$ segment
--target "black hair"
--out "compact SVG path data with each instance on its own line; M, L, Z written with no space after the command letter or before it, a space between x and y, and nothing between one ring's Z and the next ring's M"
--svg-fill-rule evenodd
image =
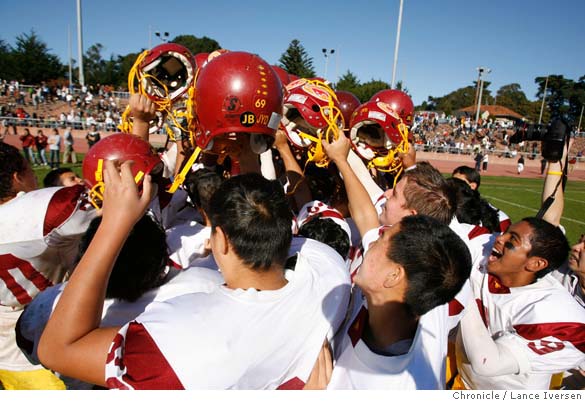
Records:
M486 200L481 197L478 191L472 189L467 183L460 179L452 177L445 180L453 190L456 196L456 216L459 222L477 225L481 225L486 228L491 232L499 232L499 226L500 228L498 213Z
M469 183L476 183L476 190L479 189L481 182L481 176L479 172L473 168L468 166L463 165L458 167L453 170L452 175L456 174L460 174L464 176Z
M331 205L331 200L336 190L335 174L331 174L327 169L320 168L310 163L306 168L304 174L306 182L311 192L312 200L324 202L325 203Z
M227 237L230 244L239 258L256 270L268 270L273 264L284 266L292 237L292 213L287 202L282 185L277 181L268 180L255 173L236 176L226 180L214 194L211 200L209 217L213 231L219 226Z
M532 231L530 238L531 249L527 257L537 256L545 259L549 262L547 268L541 270L536 273L536 278L540 278L561 266L567 258L570 250L569 244L565 236L559 228L542 219L532 217L528 217L521 220L530 224Z
M205 169L199 169L194 172L192 171L188 173L184 185L189 197L196 208L200 208L206 215L209 215L209 206L212 195L220 186L224 179L217 172Z
M45 187L49 187L62 186L62 184L60 178L61 175L68 172L74 173L72 169L64 167L65 168L57 168L52 170L44 177L43 182L43 186Z
M27 161L17 148L11 145L1 142L0 143L0 200L2 200L14 197L16 193L13 188L13 179L14 173L23 173L27 168Z
M454 298L470 275L472 263L470 253L466 245L461 238L446 225L431 217L422 215L409 215L400 221L400 231L394 234L387 255L389 259L401 265L405 270L408 282L405 302L411 313L417 316L421 316L435 307L446 303Z
M308 238L316 240L329 246L339 253L345 260L348 256L350 245L350 240L348 235L342 227L329 218L314 218L302 225L299 229L299 235Z
M106 293L106 298L113 298L131 302L135 301L147 291L158 287L166 282L166 270L168 259L168 251L166 241L165 230L147 214L136 223L127 238L117 258L108 282ZM101 216L91 222L79 245L79 259L85 253L101 222Z

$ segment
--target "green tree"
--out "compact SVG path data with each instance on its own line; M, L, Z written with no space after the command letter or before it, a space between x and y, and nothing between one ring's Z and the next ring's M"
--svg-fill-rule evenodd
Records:
M313 65L313 58L309 56L305 49L297 39L293 39L285 52L281 56L279 60L279 66L285 69L288 73L296 75L302 78L310 78L315 77L316 74Z
M127 81L128 83L128 77L129 73L137 58L140 53L130 53L123 56L118 56L116 62L118 66L119 71L118 72L118 77L119 77L116 81L111 83L117 86L123 88L127 90L128 88Z
M524 93L518 83L513 83L502 86L497 92L496 97L497 104L508 108L532 120L533 106Z
M390 85L383 81L373 79L361 85L357 88L354 93L362 103L369 101L374 94L382 90L390 89Z
M352 72L348 70L343 76L341 76L335 86L335 90L342 90L349 91L354 93L360 85L360 83L356 76Z
M403 80L398 80L396 84L394 89L399 90L406 93L410 95L408 88L406 87L402 81Z
M585 76L580 77L577 82L567 78L562 75L548 75L548 84L546 84L546 77L540 77L534 78L539 87L537 94L540 106L544 95L544 86L547 88L546 92L545 105L542 122L547 123L553 118L558 117L564 118L574 125L578 124L579 119L582 106L585 104Z
M206 36L199 38L193 35L179 35L174 38L171 42L179 44L186 47L194 55L200 53L210 53L221 48L220 44L217 41Z
M83 62L84 64L84 72L86 83L89 85L93 85L110 82L105 78L106 62L102 57L101 53L103 49L103 44L97 43L88 48L85 53Z
M13 78L12 75L14 71L12 50L10 46L5 41L0 39L0 76L4 79L9 79Z
M427 110L435 110L442 111L449 114L457 110L474 104L475 95L475 86L468 86L456 90L442 97L433 97L429 96L427 103Z
M16 37L16 45L12 53L14 73L9 77L5 78L14 78L19 80L23 80L27 83L34 84L51 79L62 77L64 76L65 69L56 55L49 53L50 49L47 46L36 34L33 30L28 34L24 33Z

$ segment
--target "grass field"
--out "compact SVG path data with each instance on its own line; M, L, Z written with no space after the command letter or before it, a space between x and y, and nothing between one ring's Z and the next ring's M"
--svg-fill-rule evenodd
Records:
M481 181L480 194L493 205L502 210L515 222L527 216L535 216L541 206L541 195L543 183L543 179L535 179L508 177L498 177L482 176ZM581 234L585 232L585 182L579 181L568 181L565 191L565 206L561 223L566 230L567 237L571 245L577 242Z
M480 192L490 203L508 214L514 222L528 216L535 216L540 207L543 179L536 179L509 177L500 177L484 176L481 183ZM571 245L575 243L581 234L585 232L585 182L579 181L568 181L565 191L565 205L563 217L561 221L566 230L567 237ZM51 170L46 167L37 167L35 170L41 187L43 177ZM81 177L81 165L65 164L61 167L70 167ZM84 155L78 154L78 160L82 159Z

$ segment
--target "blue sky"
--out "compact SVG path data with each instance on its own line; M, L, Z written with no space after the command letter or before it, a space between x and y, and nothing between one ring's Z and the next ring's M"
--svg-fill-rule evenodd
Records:
M335 49L335 54L329 58L327 77L332 81L350 69L363 83L373 78L391 82L399 0L343 1L321 1L216 0L212 1L182 0L83 0L84 49L98 42L105 46L104 57L138 51L149 46L149 31L168 31L171 37L182 34L211 37L229 50L243 50L257 53L270 63L276 64L292 39L298 38L314 60L314 66L318 75L325 76L325 61L321 48ZM575 80L585 74L585 0L405 0L396 78L403 81L417 105L430 96L442 96L454 90L470 84L477 78L477 66L486 66L493 70L488 77L493 91L508 83L519 83L529 99L535 99L536 89L534 77L558 73ZM71 26L74 58L76 58L76 0L0 0L0 38L13 45L17 35L33 29L63 61L67 61L67 28ZM152 46L161 42L152 34Z

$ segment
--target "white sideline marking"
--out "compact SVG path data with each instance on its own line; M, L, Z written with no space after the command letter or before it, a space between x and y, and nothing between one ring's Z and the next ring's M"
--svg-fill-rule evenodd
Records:
M484 196L484 198L492 199L501 202L520 208L528 210L536 213L539 211L536 209L532 208L505 200L498 198L490 196ZM570 218L565 217L561 217L561 220L564 220L583 225L585 225L585 222L578 220Z

